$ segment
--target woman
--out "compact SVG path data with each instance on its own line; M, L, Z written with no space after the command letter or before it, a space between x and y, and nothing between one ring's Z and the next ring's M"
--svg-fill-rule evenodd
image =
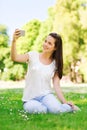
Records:
M23 99L23 104L24 110L30 113L45 113L49 112L52 113L69 112L78 110L79 108L76 106L71 102L67 102L63 95L63 94L60 87L60 80L62 77L63 65L62 46L62 41L61 36L55 33L50 33L45 40L43 44L43 49L42 53L39 53L35 51L31 51L25 54L17 54L16 47L16 42L19 37L20 37L21 31L18 29L16 29L13 36L11 51L11 57L13 61L20 62L27 62L28 64L28 70L25 81L25 86L22 101ZM53 82L53 86L55 91L58 98L59 99L57 99L52 90L51 85L51 81Z

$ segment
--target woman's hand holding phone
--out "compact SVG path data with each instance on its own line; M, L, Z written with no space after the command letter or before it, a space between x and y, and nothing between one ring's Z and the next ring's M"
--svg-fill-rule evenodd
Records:
M18 39L20 37L25 35L25 31L24 30L16 29L13 35L13 39L14 41Z

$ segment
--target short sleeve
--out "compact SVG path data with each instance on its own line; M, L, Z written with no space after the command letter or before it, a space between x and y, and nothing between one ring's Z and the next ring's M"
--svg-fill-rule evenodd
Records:
M35 51L31 51L27 53L29 56L29 62L27 63L33 63L31 62L35 61L36 57L38 52Z

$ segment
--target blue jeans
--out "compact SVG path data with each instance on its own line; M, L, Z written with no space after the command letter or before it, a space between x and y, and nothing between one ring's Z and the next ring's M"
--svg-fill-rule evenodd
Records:
M30 101L25 102L23 106L25 111L26 111L30 113L48 113L46 112L53 113L57 113L66 112L70 112L74 110L67 104L61 104L55 96L54 94L48 94L44 96L40 96L29 100Z

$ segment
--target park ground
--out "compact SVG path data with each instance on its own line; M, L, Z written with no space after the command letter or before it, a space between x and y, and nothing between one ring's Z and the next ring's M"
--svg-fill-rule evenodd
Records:
M74 83L69 80L70 79L64 78L60 81L60 84L64 92L71 92L75 93L73 92L82 93L86 93L87 91L87 83ZM0 89L9 89L20 88L24 88L25 86L25 80L17 81L4 81L0 80Z
M23 109L23 105L21 100L24 86L25 86L25 81L23 80L21 81L14 81L16 82L10 81L0 81L0 130L49 130L87 130L87 84L79 84L73 83L67 80L62 80L61 82L61 86L67 100L73 101L78 107L82 110L75 113L71 113L55 114L50 114L50 113L43 115L45 114L30 114L26 113Z

